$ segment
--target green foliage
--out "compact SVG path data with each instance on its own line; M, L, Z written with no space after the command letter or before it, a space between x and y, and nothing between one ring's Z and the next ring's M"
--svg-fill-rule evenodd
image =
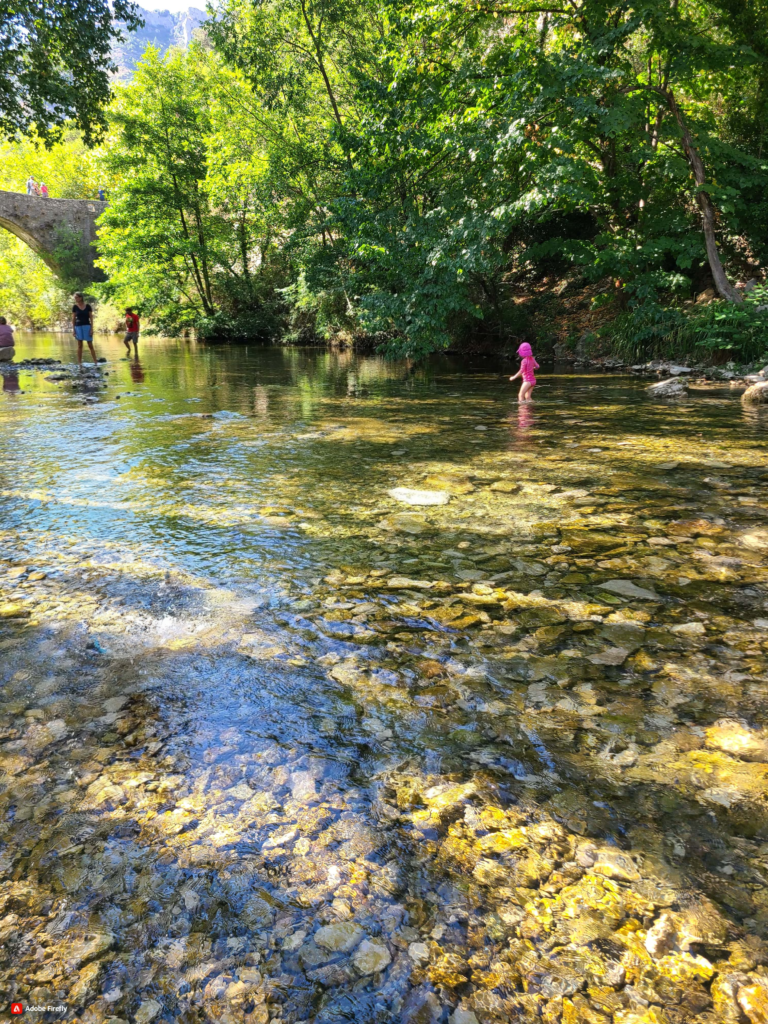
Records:
M681 146L681 123L693 136L713 181L707 188L721 212L723 252L735 255L740 245L761 256L764 236L746 198L766 194L768 167L759 155L726 143L711 97L731 97L759 87L761 64L748 39L722 24L714 30L700 4L669 5L665 0L650 0L641 15L620 3L588 0L574 9L517 4L513 13L505 3L413 2L391 6L386 52L387 89L368 81L369 107L356 140L355 196L339 207L340 218L352 238L368 286L360 300L368 322L391 327L397 339L391 349L418 354L450 343L457 317L471 315L480 320L506 303L511 285L533 281L552 265L577 266L590 281L613 278L622 304L644 304L691 295L708 269L689 162Z
M18 0L0 5L0 134L13 138L18 134L35 134L47 143L57 140L66 124L74 124L89 142L104 125L103 108L109 98L111 74L115 69L110 57L111 43L122 37L117 22L123 21L129 30L141 24L135 5L124 0Z
M41 329L57 324L66 317L66 312L71 303L70 296L39 257L21 241L7 232L0 232L0 315L4 315L16 327Z
M79 231L69 228L65 225L60 225L56 231L56 244L51 255L55 264L57 272L56 276L60 287L70 293L81 289L89 283L90 269L87 263L83 249L82 237Z
M706 306L700 315L692 318L677 332L683 347L692 339L696 348L706 353L725 351L744 362L749 362L768 350L768 314L764 311L759 311L754 304L737 305L717 301Z
M137 68L133 82L120 87L110 113L110 135L99 162L113 200L101 219L98 244L101 266L110 278L101 293L119 306L134 306L150 317L159 329L170 334L193 327L206 336L268 335L274 324L274 277L279 275L280 256L275 254L275 211L262 180L263 161L257 147L250 144L246 113L240 103L248 98L243 82L200 47L194 47L188 52L172 51L163 59L151 48Z
M51 198L80 199L97 199L98 183L92 152L87 149L80 133L68 128L57 143L46 147L40 138L36 137L0 142L0 190L24 192L27 178L32 175L38 183L46 183Z
M630 361L658 358L691 359L705 361L723 354L744 363L758 359L768 351L768 309L761 308L761 291L742 305L718 301L686 310L663 307L654 303L641 304L599 333L610 342L611 351Z

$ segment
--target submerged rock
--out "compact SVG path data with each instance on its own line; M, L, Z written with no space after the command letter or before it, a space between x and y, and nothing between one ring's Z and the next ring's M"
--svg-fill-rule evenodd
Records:
M629 649L617 646L605 650L589 657L589 661L596 665L615 666L623 665L630 653Z
M342 922L321 927L315 935L314 940L316 945L333 952L349 952L362 940L364 933L362 928L354 922Z
M632 858L627 854L615 849L608 848L598 850L596 858L592 867L593 872L609 878L629 882L639 880L641 876Z
M442 1007L435 994L427 989L414 989L405 1000L400 1019L400 1024L434 1024L440 1017L442 1013Z
M705 743L707 747L719 750L748 761L768 763L768 738L762 733L752 729L735 720L721 719L707 729Z
M436 473L426 477L425 482L429 487L439 491L445 490L452 494L459 495L472 493L475 489L472 483L466 476L454 475L446 473Z
M134 1017L135 1024L149 1024L162 1012L162 1005L154 999L150 999L141 1003Z
M677 634L688 635L704 635L706 631L704 626L701 622L693 621L675 625L670 628L670 632Z
M620 580L616 579L600 583L599 587L604 590L629 598L635 598L641 600L650 600L659 601L659 595L650 590L638 586L630 580Z
M408 953L411 959L417 964L426 963L429 959L429 948L426 943L420 942L411 942L408 947Z
M106 933L83 937L69 944L67 952L67 968L71 970L88 964L101 956L115 945L115 936Z
M418 506L443 505L448 503L452 497L447 491L421 490L411 488L401 487L389 490L388 494L396 500L406 504Z
M739 1006L750 1022L750 1024L768 1024L768 982L764 979L760 979L760 982L742 987L738 990L737 999Z
M369 975L384 970L392 960L391 955L387 947L383 944L364 939L354 952L352 959L354 965L361 975Z
M672 950L677 942L677 932L672 916L666 913L661 915L652 927L648 930L644 944L646 949L654 959L659 959Z

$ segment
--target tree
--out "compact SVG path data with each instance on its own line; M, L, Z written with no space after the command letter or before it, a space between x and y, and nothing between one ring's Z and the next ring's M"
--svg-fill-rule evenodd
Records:
M113 199L101 232L102 264L111 276L110 288L134 302L145 296L167 323L194 324L204 331L284 303L292 336L372 335L393 354L417 355L473 339L498 344L534 330L530 305L543 302L551 278L590 286L594 309L626 313L642 309L647 323L679 322L682 307L711 284L728 303L739 303L736 277L753 275L768 259L768 46L755 36L767 13L768 0L645 0L642 10L622 0L225 0L207 27L206 43L183 55L148 55L132 84L118 89L104 161ZM675 315L655 317L661 303Z
M81 131L87 144L91 143L104 127L103 109L110 96L110 74L116 70L109 55L112 42L121 38L120 21L129 32L142 25L137 6L127 0L8 0L0 0L0 132L8 137L33 132L47 143L59 137L65 125L72 124Z
M196 44L188 51L172 50L163 58L151 47L136 69L133 81L118 88L109 113L110 130L100 160L112 199L102 218L98 239L99 263L110 277L104 293L126 305L136 305L169 330L193 326L208 334L232 332L237 318L244 315L253 334L263 330L270 313L264 308L261 284L270 271L272 197L263 183L264 162L248 131L239 101L244 83Z
M414 0L388 4L388 31L380 44L386 52L388 87L367 83L367 108L351 147L355 153L353 196L337 209L361 269L361 303L371 326L394 331L397 351L421 352L450 343L463 320L488 318L511 307L512 291L549 266L564 274L570 265L595 282L613 279L612 296L623 307L689 295L706 271L723 298L740 301L726 271L745 267L744 254L762 249L761 220L752 216L739 196L765 194L768 166L726 140L721 110L736 104L745 87L765 79L761 58L740 26L757 23L762 0L732 0L732 5L751 9L752 20L721 17L726 0L702 4L675 0L648 0L641 11L621 0Z

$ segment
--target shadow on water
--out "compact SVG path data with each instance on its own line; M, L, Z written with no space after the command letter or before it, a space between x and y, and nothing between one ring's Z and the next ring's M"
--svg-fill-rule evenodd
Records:
M117 338L96 345L110 359L86 397L75 373L19 369L16 393L0 400L0 430L14 441L4 461L0 619L0 981L6 1001L67 1005L66 1019L96 1021L390 1022L605 1021L757 1021L768 958L765 653L768 646L768 538L763 416L744 417L736 396L710 389L674 406L648 403L639 381L617 377L550 376L532 406L517 406L499 367L443 358L415 371L371 358L284 349L214 349L150 340L128 361ZM57 339L36 339L28 354L53 355ZM389 494L394 487L418 492L406 504Z

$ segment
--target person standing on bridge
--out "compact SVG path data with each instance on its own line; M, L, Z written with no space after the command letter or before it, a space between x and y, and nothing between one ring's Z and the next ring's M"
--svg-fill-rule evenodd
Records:
M49 191L47 186L45 183L41 183L40 188L41 197L48 199L49 195Z
M87 342L94 364L98 364L93 343L93 311L90 304L85 304L83 293L75 293L74 297L75 303L72 308L72 314L73 332L78 342L78 363L82 367L83 341Z
M26 191L27 195L35 195L35 187L36 185L34 177L30 175L26 183Z

